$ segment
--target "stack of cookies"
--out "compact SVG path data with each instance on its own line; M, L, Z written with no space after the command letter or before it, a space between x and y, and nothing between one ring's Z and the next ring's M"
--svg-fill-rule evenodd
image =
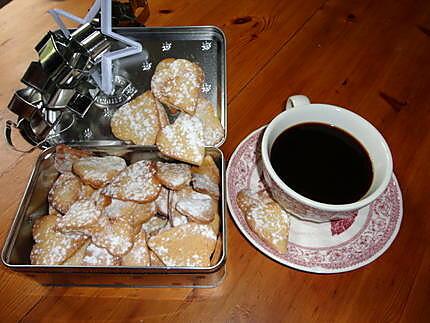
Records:
M145 92L120 108L115 112L111 120L111 128L113 135L119 139L140 145L156 145L163 154L171 158L195 165L200 166L204 160L205 146L215 146L224 138L224 130L221 124L215 108L212 103L203 96L201 89L205 79L204 72L198 64L182 59L168 58L160 62L157 66L151 80L151 89ZM169 121L174 119L173 124Z
M136 161L128 166L123 158L116 156L96 156L88 152L70 148L60 144L56 149L55 166L60 174L52 186L48 194L49 214L38 218L33 225L33 238L35 242L30 255L31 263L35 265L96 266L157 266L208 267L218 262L222 249L222 241L219 234L220 218L218 207L220 177L219 170L211 156L204 156L198 167L183 163L145 160Z

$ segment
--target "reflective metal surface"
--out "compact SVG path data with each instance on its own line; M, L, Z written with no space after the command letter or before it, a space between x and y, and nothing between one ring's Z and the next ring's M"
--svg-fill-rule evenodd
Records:
M55 148L51 147L40 154L33 171L2 251L2 262L12 270L25 272L29 275L43 284L54 285L88 285L149 287L214 287L222 281L225 271L227 238L226 233L224 174L225 167L222 152L216 148L208 148L206 152L212 156L220 169L221 177L221 197L219 202L220 218L220 232L223 244L222 254L217 264L208 268L180 267L138 267L106 266L96 267L74 266L38 266L30 264L30 252L33 245L32 232L32 225L35 219L48 213L47 195L50 188L59 174L54 167L54 158ZM159 160L161 157L156 147L114 145L110 146L100 146L101 142L94 142L95 146L86 145L77 147L91 151L98 155L117 155L123 157L129 164L143 159L152 160Z
M162 60L169 57L184 58L197 63L203 68L206 77L202 92L215 106L225 131L224 139L216 147L222 146L227 133L226 69L225 44L225 37L221 30L215 27L172 27L150 28L117 28L116 32L140 42L144 48L143 53L119 60L115 68L115 74L126 82L118 82L118 91L112 96L100 95L82 119L77 119L75 125L69 130L49 141L47 145L55 145L59 143L75 143L103 141L122 143L113 136L110 127L110 119L117 108L127 100L131 98L132 93L139 94L150 89L150 82L156 66ZM65 109L64 114L70 114L74 113ZM31 138L31 133L26 135Z

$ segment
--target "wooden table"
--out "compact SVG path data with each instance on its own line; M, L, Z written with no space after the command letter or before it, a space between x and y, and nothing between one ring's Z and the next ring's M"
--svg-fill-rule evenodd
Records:
M411 322L428 321L430 314L430 211L429 203L430 114L430 2L426 0L407 1L373 0L351 1L334 0L246 1L152 0L149 26L216 25L223 29L228 39L228 140L222 148L228 158L240 141L252 130L268 122L281 111L285 99L291 94L304 93L315 102L324 102L347 107L368 119L383 133L392 150L395 170L403 192L404 204L404 218L398 237L386 253L370 265L349 273L330 275L308 274L285 267L267 258L248 243L229 218L229 250L226 279L219 288L205 290L187 289L46 288L27 278L0 267L0 315L2 322L13 321L99 320L120 321L128 320L190 322L198 321L309 322L365 322L396 321ZM30 61L37 58L32 46L55 24L45 11L56 6L82 16L92 2L88 0L49 1L45 0L14 0L0 10L0 122L13 117L5 108L14 90L21 87L19 80ZM0 139L0 209L0 239L4 241L37 153L22 154L9 151Z

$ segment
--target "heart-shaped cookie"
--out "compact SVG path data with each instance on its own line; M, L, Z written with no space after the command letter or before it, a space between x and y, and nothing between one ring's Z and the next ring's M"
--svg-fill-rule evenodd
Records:
M194 114L204 79L204 73L200 66L185 59L174 59L170 58L160 62L157 66L151 81L151 89L155 97L162 103L169 107L183 111L190 114Z
M282 253L287 253L287 248L289 228L290 223L288 215L275 201L273 201L266 191L253 192L247 189L238 192L237 199L238 206L245 215L246 220L251 229L263 240L279 252Z
M56 227L60 232L82 232L91 229L97 222L101 214L100 208L98 208L93 200L79 200L73 204L65 215L57 218Z
M120 265L120 258L112 255L104 248L100 248L92 243L90 243L86 249L84 256L82 260L82 266L115 266Z
M59 265L76 252L80 247L89 238L84 235L76 233L65 233L57 232L55 229L58 217L54 215L47 215L38 219L33 230L33 236L36 242L33 246L30 255L30 260L33 265Z
M146 237L145 232L142 231L135 235L134 244L131 250L127 254L122 257L122 262L121 262L123 266L150 266L150 261L149 252L146 241Z
M65 214L69 209L73 203L77 201L80 197L82 189L82 184L78 177L72 173L68 172L69 173L62 173L57 179L54 183L48 194L48 201L51 206L55 209L62 214Z
M196 165L200 165L203 161L205 150L203 140L202 141L203 127L201 122L196 116L191 116L185 113L181 113L173 124L167 126L159 132L156 143L160 151L167 156L179 160Z
M178 192L178 199L176 205L176 210L182 214L186 216L191 220L198 223L209 223L214 219L214 215L216 211L216 202L209 195L200 193L195 191L191 189L184 189Z
M156 137L160 127L159 116L162 110L160 110L154 97L150 91L147 91L119 108L114 114L111 120L111 127L113 135L121 140L130 141L135 144L144 145L151 145L155 144ZM161 115L163 119L163 124L166 122L165 117L167 116Z
M219 199L220 192L219 188L220 180L220 172L216 164L213 159L210 155L206 155L200 167L195 167L195 166L191 168L192 176L192 185L195 190L202 193L209 195L215 199Z
M214 250L217 238L210 226L196 223L188 223L159 233L148 240L148 247L160 258L162 262L168 266L206 267L210 266L210 257Z
M146 160L141 160L129 166L116 177L114 179L111 183L102 190L102 194L118 199L126 201L132 201L140 203L150 202L156 199L161 189L161 186L158 180L155 176L155 169L154 162Z
M72 166L75 161L83 157L87 157L92 155L92 153L87 151L75 149L67 146L63 144L56 145L56 150L55 154L54 163L55 168L61 173L66 173L72 171Z
M125 254L132 248L134 240L134 228L132 223L133 222L126 218L119 218L115 220L110 220L106 217L102 216L98 221L99 229L94 232L91 237L93 243L98 247L107 249L109 253L115 256L121 256Z
M162 185L172 190L177 190L189 184L191 177L191 173L190 166L186 164L180 163L172 163L156 162L156 175Z
M220 142L224 136L224 130L218 117L215 109L211 102L202 96L199 96L198 102L195 113L195 116L199 118L202 122L204 131L203 136L204 144L207 146L214 146Z
M105 156L103 157L84 157L78 160L73 163L73 172L81 178L82 182L95 188L103 187L107 184L120 172L127 166L125 160L120 157L114 156Z

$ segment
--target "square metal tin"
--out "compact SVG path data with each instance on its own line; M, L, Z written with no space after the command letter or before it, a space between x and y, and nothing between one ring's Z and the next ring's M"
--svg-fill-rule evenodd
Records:
M225 163L222 152L217 148L206 148L206 153L212 156L220 171L221 181L219 206L220 214L220 233L222 237L222 252L219 261L211 267L143 267L109 266L90 267L86 266L42 266L30 264L30 252L33 245L32 230L32 225L35 219L48 213L47 194L59 173L54 166L55 147L51 147L42 152L37 160L7 238L1 255L3 264L12 270L24 273L45 285L63 285L130 287L215 287L221 282L225 274L225 268L227 249L227 243L225 209L225 183L224 179ZM96 155L117 155L123 157L129 164L141 160L162 160L161 155L155 146L115 145L103 146L97 143L93 145L86 144L74 147L91 151Z

